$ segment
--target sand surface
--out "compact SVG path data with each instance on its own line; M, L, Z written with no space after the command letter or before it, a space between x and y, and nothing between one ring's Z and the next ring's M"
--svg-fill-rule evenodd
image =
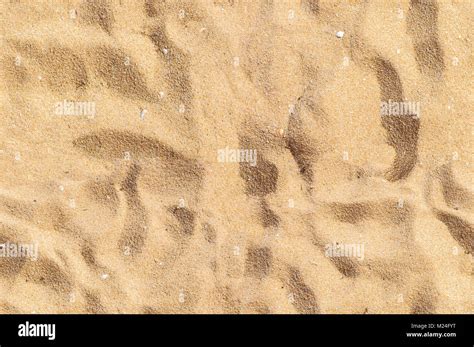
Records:
M0 256L0 313L473 313L474 192L473 187L473 41L474 2L457 0L395 1L251 0L149 1L0 1L0 244L32 246L36 253ZM411 103L419 108L396 114L382 114L382 103Z

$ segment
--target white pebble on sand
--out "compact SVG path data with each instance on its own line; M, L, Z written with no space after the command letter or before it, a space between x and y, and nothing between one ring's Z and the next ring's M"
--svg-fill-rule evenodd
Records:
M234 67L238 67L240 64L240 58L236 56L237 57L234 57L233 61L233 65Z
M140 117L143 121L146 113L147 113L147 109L142 109L140 113Z

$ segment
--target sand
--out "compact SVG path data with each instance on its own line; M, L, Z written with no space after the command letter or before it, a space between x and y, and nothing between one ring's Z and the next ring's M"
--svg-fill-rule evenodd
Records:
M472 255L474 243L472 29L474 2L466 0L386 1L269 0L261 1L216 0L184 1L50 1L2 0L0 10L0 244L4 244L0 259L0 313L474 313Z

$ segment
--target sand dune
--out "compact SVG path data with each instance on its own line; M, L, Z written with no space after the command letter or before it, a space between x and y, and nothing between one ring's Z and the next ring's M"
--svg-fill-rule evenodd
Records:
M118 0L50 1L2 0L0 10L0 164L0 313L474 313L472 259L474 240L472 42L473 2L466 0L392 1L260 0L138 1Z

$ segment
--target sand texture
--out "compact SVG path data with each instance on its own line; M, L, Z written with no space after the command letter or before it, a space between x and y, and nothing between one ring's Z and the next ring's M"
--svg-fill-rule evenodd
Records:
M473 313L474 184L473 55L474 2L467 0L334 1L323 0L75 1L0 0L0 244L4 244L0 259L0 313ZM31 245L30 253L5 252L12 246Z

